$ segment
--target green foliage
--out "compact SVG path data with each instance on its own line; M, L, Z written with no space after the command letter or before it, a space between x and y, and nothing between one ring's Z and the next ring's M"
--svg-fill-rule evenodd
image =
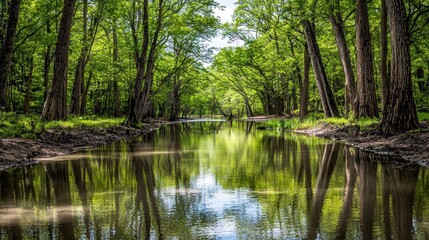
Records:
M418 112L418 117L419 121L429 121L429 112Z
M31 138L35 138L39 134L45 129L45 124L41 121L39 116L35 115L31 115L27 116L11 112L5 113L7 112L0 112L0 137L3 138L14 137Z

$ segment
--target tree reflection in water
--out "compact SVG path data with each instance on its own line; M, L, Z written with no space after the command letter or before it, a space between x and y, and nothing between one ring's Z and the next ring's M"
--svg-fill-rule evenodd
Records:
M249 122L199 122L164 126L158 131L129 142L118 142L90 150L86 154L73 157L71 161L45 162L31 167L0 172L0 239L172 239L250 238L271 239L300 238L350 239L361 238L408 239L417 238L424 239L427 235L429 200L429 184L427 171L416 167L402 167L378 161L380 157L358 151L339 142L332 142L286 133L257 130L257 124Z

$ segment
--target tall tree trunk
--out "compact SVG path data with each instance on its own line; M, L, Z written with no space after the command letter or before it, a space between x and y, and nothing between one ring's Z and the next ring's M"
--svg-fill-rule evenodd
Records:
M247 96L243 99L245 100L246 113L247 117L253 117L254 115L251 107L249 98Z
M84 89L85 69L87 64L89 60L89 54L92 48L97 31L100 20L100 18L104 8L104 4L102 2L98 7L98 11L96 16L91 16L90 19L92 18L92 22L88 37L88 0L83 0L83 29L82 46L75 73L75 78L74 80L72 93L70 101L70 105L69 114L82 115L81 109L83 89Z
M88 19L87 15L88 11L88 0L83 0L83 29L82 46L81 51L75 73L75 77L73 87L72 93L70 101L70 105L69 114L81 115L81 109L80 104L81 106L82 83L84 80L85 69L87 50L87 45Z
M137 71L136 78L134 83L133 90L130 97L128 110L126 122L127 125L133 125L137 124L139 120L138 117L138 107L140 100L141 96L140 95L143 82L146 73L145 70L148 49L149 47L149 21L148 4L148 0L143 0L143 20L142 18L143 25L143 40L141 52L139 56L137 44L135 47L135 50ZM133 28L134 33L132 34L136 35L136 29ZM135 8L135 3L133 0L133 5Z
M82 115L85 115L86 113L87 99L89 91L90 85L91 87L91 82L93 74L92 70L91 72L90 70L89 75L86 85L83 86L83 92L81 100L81 111Z
M309 95L309 81L310 65L311 63L307 45L305 43L304 50L304 75L302 79L302 83L301 81L299 82L300 92L300 110L299 115L300 113L300 118L304 118L308 115Z
M389 93L389 80L387 64L388 44L387 33L388 35L387 29L388 25L387 20L388 15L387 13L386 0L381 0L381 19L380 26L381 24L380 31L380 63L381 85L381 96L382 104L383 108L387 101Z
M28 114L30 110L30 106L31 90L33 79L34 60L33 54L29 59L30 63L30 67L27 80L26 83L26 92L25 96L23 112L24 114Z
M151 115L152 108L152 104L149 99L151 94L153 81L156 53L158 45L158 40L159 36L162 26L163 10L164 2L163 0L159 0L158 7L158 12L155 32L152 41L150 49L148 59L147 57L146 74L144 80L144 85L140 95L141 96L139 100L137 113L138 121L142 121L145 118Z
M391 67L390 90L388 99L383 109L382 119L379 128L379 132L388 134L399 131L404 131L418 128L419 126L418 118L412 90L411 73L410 44L409 38L410 36L404 1L400 0L387 0L386 3L390 21L391 47L391 59L392 57Z
M43 74L44 84L44 96L43 100L46 101L49 89L49 76L50 68L52 60L52 47L51 43L49 43L45 46L44 59L44 70ZM51 32L51 25L50 20L47 20L46 23L46 33L48 36Z
M19 0L11 0L9 7L9 17L7 23L6 32L4 40L2 43L2 47L0 53L0 110L7 110L8 106L7 101L7 87L8 75L13 53L15 38L16 30L18 21L20 5L21 1Z
M52 85L49 91L48 96L45 102L41 118L46 121L53 120L65 120L67 117L67 77L68 63L70 39L70 35L72 23L72 19L74 14L74 8L75 0L65 0L64 3L60 25L57 40L55 52L55 56L53 78Z
M339 114L331 88L326 75L325 68L323 64L315 34L313 25L308 20L304 20L300 23L304 26L304 32L308 49L317 83L319 92L321 99L324 112L326 117L338 117Z
M371 47L371 39L367 5L366 0L356 0L356 33L357 67L357 74L358 78L357 85L357 92L356 117L378 117L377 101L376 98L374 77L373 70L373 59Z
M346 92L345 97L345 104L346 114L350 111L356 111L355 107L356 89L356 85L350 56L350 52L347 43L344 32L344 23L341 14L339 10L334 9L334 6L331 6L329 16L332 27L334 33L341 62L345 77L345 88Z
M117 71L118 53L118 40L116 26L116 22L113 28L113 63L115 68L115 72L113 84L114 94L114 111L113 115L116 117L120 117L121 115L120 106L120 102L119 91Z
M171 94L171 102L169 118L170 121L174 121L178 119L178 117L180 109L180 94L181 80L178 78L180 78L179 73L176 73L176 76L173 77L173 86Z

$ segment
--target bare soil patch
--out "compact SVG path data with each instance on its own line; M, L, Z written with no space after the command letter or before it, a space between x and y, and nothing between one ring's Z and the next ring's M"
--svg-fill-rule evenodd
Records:
M89 128L86 127L69 129L59 128L49 129L40 134L37 139L28 139L16 138L0 139L0 171L13 167L24 166L35 163L39 159L52 157L74 153L99 145L136 137L156 129L166 122L160 121L153 121L144 125L141 129L123 126L118 126L105 129Z

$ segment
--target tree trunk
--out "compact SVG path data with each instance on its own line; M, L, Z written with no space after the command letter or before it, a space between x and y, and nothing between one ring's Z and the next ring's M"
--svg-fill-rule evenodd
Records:
M34 58L32 55L29 60L30 62L30 67L28 75L29 73L26 83L26 93L25 97L23 113L27 115L29 113L30 109L31 90L33 79L34 60Z
M158 46L158 40L160 32L162 27L163 9L164 3L163 5L163 0L159 0L158 9L157 23L156 28L150 49L146 67L146 72L143 90L140 95L141 96L138 103L138 108L137 113L138 121L142 121L145 118L149 117L150 113L152 109L152 104L149 99L151 94L153 81L155 62L156 58L155 54Z
M140 100L140 95L143 82L145 75L145 70L147 54L149 46L149 21L148 4L148 0L144 0L143 3L143 40L141 52L139 56L137 44L135 47L135 50L137 70L136 78L134 84L133 90L130 97L129 105L126 122L127 125L134 125L139 122L138 115L138 107ZM135 4L135 2L132 3ZM135 31L135 29L132 30Z
M312 24L308 20L304 20L300 23L304 26L304 32L308 49L314 72L319 92L322 102L324 113L326 117L338 117L339 114L331 88L327 78L325 70L320 53L314 30Z
M70 35L72 23L72 19L74 14L74 8L75 0L65 0L64 3L60 25L57 40L55 54L54 68L52 85L49 91L48 96L45 102L41 118L45 121L56 120L65 120L67 117L67 77L68 63L70 39Z
M335 37L341 62L345 77L345 88L346 92L345 97L345 104L346 114L350 111L356 111L355 107L356 89L356 85L352 66L349 49L346 40L344 32L344 25L342 17L340 12L335 10L333 6L330 7L330 12L329 16L332 27Z
M387 134L393 133L399 131L405 131L418 128L419 124L417 116L416 106L414 100L412 89L411 74L411 67L409 33L408 24L404 2L401 0L386 0L390 22L391 44L391 66L390 91L388 99L383 109L382 119L379 128L379 132Z
M246 113L247 117L253 117L254 115L251 107L249 98L246 97L245 99Z
M86 114L87 98L89 91L93 74L92 70L91 72L90 70L88 79L86 85L86 87L84 84L83 91L83 92L81 100L81 111L82 115L84 115Z
M169 118L170 121L174 121L178 119L178 117L180 109L180 98L179 93L180 95L180 90L181 80L179 80L179 76L178 74L172 78L174 79L173 83L173 88L171 94L171 102Z
M7 23L6 32L4 40L2 43L2 47L0 53L0 110L7 110L8 106L7 101L7 80L13 52L15 39L16 30L18 21L20 5L21 1L19 0L11 0L9 7L9 17Z
M300 118L304 118L308 115L309 95L309 81L310 65L311 63L307 45L305 45L304 48L304 75L302 79L302 83L301 81L299 82L300 92L300 113L299 111Z
M114 92L114 111L113 115L116 117L120 117L121 115L120 104L120 100L119 91L117 71L118 53L118 40L116 26L115 24L113 27L113 63L115 68L115 72L113 84Z
M388 27L387 20L387 15L386 0L381 0L381 19L380 26L381 24L380 35L380 63L381 85L381 96L382 104L383 108L387 101L389 93L389 80L387 64L388 45L387 38L387 33L388 35L387 28Z
M72 93L70 101L70 105L69 114L81 115L81 109L80 104L81 106L82 83L84 80L85 66L86 62L87 46L87 34L88 26L87 28L88 19L87 15L88 11L88 0L83 0L83 31L82 46L81 51L75 73L75 77L73 87Z
M357 118L362 117L378 117L377 101L376 98L374 77L373 70L373 60L371 46L371 39L367 5L366 0L357 0L356 5L356 35L357 67L357 74L358 78L357 85L357 101L356 108L357 106L356 116Z

